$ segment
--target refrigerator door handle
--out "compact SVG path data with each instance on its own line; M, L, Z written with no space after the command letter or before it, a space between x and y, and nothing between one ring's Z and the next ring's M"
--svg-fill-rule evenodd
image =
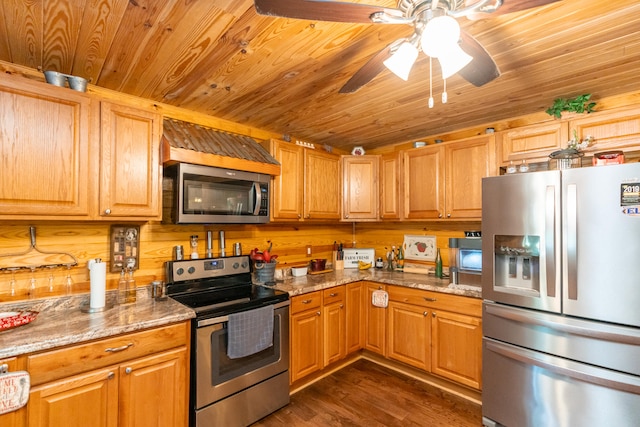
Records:
M565 226L566 232L566 240L563 251L563 260L565 276L565 282L567 285L567 298L573 300L577 300L578 296L577 273L577 188L576 184L568 184L566 198L566 222Z
M556 186L550 185L546 187L545 202L545 250L546 272L546 292L547 296L552 298L556 296L556 290L557 286L556 277L556 248L559 247L559 242L556 242L557 237L556 228L557 224L556 209Z
M533 326L539 326L558 332L570 335L576 335L598 340L640 346L640 331L634 328L633 332L626 330L622 332L616 332L614 326L607 326L606 329L596 327L592 324L583 327L579 325L575 324L562 323L550 320L544 314L527 311L522 313L518 311L493 304L484 304L485 314L515 322Z
M502 344L486 341L485 346L486 349L502 356L547 370L555 374L617 390L636 394L640 394L640 381L630 376L585 365L574 362L567 363L568 366L560 366L564 359L556 358L543 353L539 353L516 347L506 346ZM553 363L555 358L560 363ZM625 377L618 380L614 377ZM629 382L620 381L623 379Z

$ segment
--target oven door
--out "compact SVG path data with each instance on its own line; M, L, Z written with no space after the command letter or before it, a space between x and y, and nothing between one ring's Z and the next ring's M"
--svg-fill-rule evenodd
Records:
M274 330L273 345L267 349L246 357L234 359L230 359L227 354L227 332L228 316L210 319L211 324L196 329L195 357L196 361L194 380L196 395L195 408L199 409L259 383L281 373L288 371L289 359L289 301L276 304L274 312Z

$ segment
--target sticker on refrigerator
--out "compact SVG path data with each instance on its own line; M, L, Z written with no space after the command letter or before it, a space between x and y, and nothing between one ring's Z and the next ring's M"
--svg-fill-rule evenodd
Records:
M640 183L634 183L630 184L621 184L621 205L623 208L622 213L626 215L636 216L640 215Z

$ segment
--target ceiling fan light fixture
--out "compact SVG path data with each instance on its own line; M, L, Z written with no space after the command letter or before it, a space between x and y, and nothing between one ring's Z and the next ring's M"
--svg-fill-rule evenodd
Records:
M445 15L443 16L438 16L428 21L422 33L421 40L421 45L423 52L429 56L437 58L442 54L447 52L452 45L457 45L460 38L460 27L457 21L449 16Z
M441 67L443 79L446 79L455 74L472 61L473 57L464 52L460 46L456 43L448 48L446 52L442 53L438 58Z
M407 81L410 72L413 65L417 59L419 52L417 48L412 43L405 41L398 48L395 53L382 63L396 75L406 81Z

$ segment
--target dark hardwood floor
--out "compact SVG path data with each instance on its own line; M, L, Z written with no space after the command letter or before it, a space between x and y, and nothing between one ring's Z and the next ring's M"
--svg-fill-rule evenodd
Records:
M313 384L291 396L291 404L252 425L253 427L286 426L415 426L437 426L476 427L481 426L481 407L474 403L364 359L361 359Z

